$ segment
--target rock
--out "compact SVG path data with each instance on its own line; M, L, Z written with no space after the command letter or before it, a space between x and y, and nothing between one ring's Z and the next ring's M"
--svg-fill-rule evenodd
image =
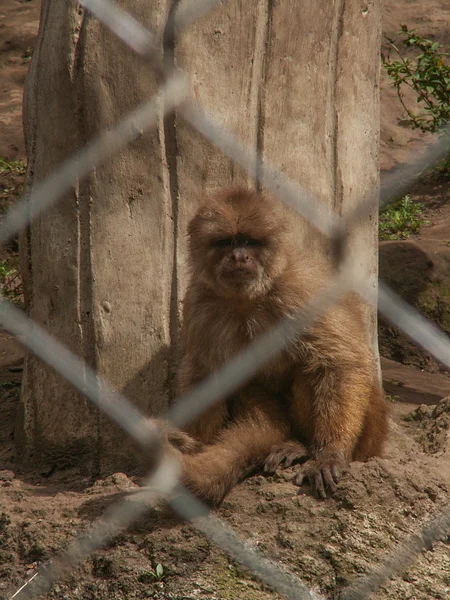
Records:
M5 469L6 470L0 470L0 481L11 481L15 478L15 474L13 471Z
M135 489L139 487L134 483L128 476L121 472L117 472L109 476L104 479L104 486L115 485L118 489L123 490Z

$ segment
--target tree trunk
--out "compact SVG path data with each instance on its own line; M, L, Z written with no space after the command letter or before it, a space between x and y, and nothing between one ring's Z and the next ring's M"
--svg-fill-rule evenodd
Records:
M172 393L179 326L179 306L186 284L186 224L203 194L235 182L254 184L245 173L177 116L171 116L147 133L72 189L63 200L34 222L23 239L22 254L30 314L147 414L163 413ZM309 1L230 0L180 34L173 48L165 48L166 57L190 73L193 95L203 106L218 114L228 128L320 198L331 209L344 213L372 194L374 201L373 213L352 236L352 254L366 268L375 287L377 271L377 216L378 150L379 105L378 100L380 6L378 0L364 4L325 0ZM26 86L24 120L29 164L27 189L47 175L66 157L156 91L158 82L151 68L107 31L97 20L67 1L43 0L39 37ZM96 472L133 468L136 459L129 443L119 436L116 427L94 409L59 376L33 356L27 356L18 438L21 457L53 467L79 462ZM170 2L124 0L121 4L163 37ZM371 333L376 345L375 310L369 309ZM299 223L299 234L312 246L308 227Z

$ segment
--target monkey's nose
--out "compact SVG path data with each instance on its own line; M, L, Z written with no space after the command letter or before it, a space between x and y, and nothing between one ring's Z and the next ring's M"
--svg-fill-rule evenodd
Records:
M240 248L236 248L232 250L231 256L232 260L236 262L240 262L244 263L249 261L249 256L245 249Z

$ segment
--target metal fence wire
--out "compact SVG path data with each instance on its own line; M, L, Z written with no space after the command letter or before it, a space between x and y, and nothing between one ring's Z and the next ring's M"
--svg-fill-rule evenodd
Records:
M135 502L123 501L109 508L98 523L71 543L68 548L36 571L10 598L20 600L37 597L49 591L55 581L143 514L157 494L162 494L179 515L193 524L234 559L253 571L255 575L284 597L294 600L317 599L321 596L307 588L300 580L250 546L229 527L213 515L178 482L178 466L162 452L158 430L119 393L113 390L79 359L5 299L0 298L0 324L21 339L24 345L58 372L113 420L147 452L151 449L158 460L157 465L137 494ZM311 194L266 161L261 169L260 157L222 127L217 116L208 113L189 99L186 75L161 62L156 35L130 15L114 6L109 0L81 0L81 4L162 75L164 82L157 94L62 164L52 175L37 185L28 195L9 210L0 227L0 245L13 237L35 217L60 199L69 188L155 124L159 116L162 96L166 113L177 109L178 115L247 171L249 175L293 207L315 227L342 247L349 229L366 216L372 207L372 199L360 202L354 211L344 217L329 214ZM345 251L339 254L340 267L325 289L303 309L296 320L282 321L249 346L211 377L177 400L166 416L174 426L182 426L249 379L266 363L275 357L290 340L304 330L328 307L351 289L355 289L368 301L373 301L364 284L364 274L347 261ZM441 514L402 544L380 565L341 593L345 600L367 598L392 577L405 569L424 548L428 548L450 529L450 505ZM450 369L450 343L447 337L414 309L395 295L384 283L379 282L378 307L382 315ZM380 204L405 191L424 169L432 165L449 151L448 137L442 136L440 142L427 149L413 162L398 170L386 180L381 188ZM184 0L171 15L168 31L178 32L218 5L220 0Z

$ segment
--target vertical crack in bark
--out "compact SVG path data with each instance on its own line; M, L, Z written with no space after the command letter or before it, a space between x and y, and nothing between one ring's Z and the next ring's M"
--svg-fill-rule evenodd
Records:
M332 210L341 212L342 206L342 189L341 178L339 172L338 147L338 130L339 126L337 104L338 66L340 50L340 44L343 32L343 23L345 7L345 0L336 0L331 37L330 48L329 71L328 120L328 145L331 167L330 171L332 179L331 184Z
M77 204L77 244L78 248L77 265L77 308L82 358L88 366L97 371L97 343L94 320L93 280L91 228L91 200L90 195L91 182L95 174L95 169L86 181L75 184L74 193ZM75 142L78 148L84 146L88 141L88 135L86 130L85 99L84 63L86 46L86 27L89 17L86 10L77 4L77 9L79 17L78 30L74 40L74 49L72 69L72 81L74 89L75 107ZM94 424L96 443L93 454L93 475L99 474L101 462L101 414L91 406L90 410Z
M255 66L259 66L259 72L256 77L252 72L252 81L257 79L258 83L257 90L257 103L256 107L257 115L257 135L256 139L257 161L256 169L258 180L260 180L263 175L264 132L265 128L265 112L266 86L270 60L270 42L272 27L274 0L265 0L262 4L262 8L259 12L256 35ZM262 184L258 181L257 184L257 190L261 192Z
M81 219L80 190L79 181L74 185L74 193L76 200L76 207L77 229L76 235L77 251L77 297L76 302L77 318L80 335L81 346L84 347L84 329L83 325L81 288L82 284L81 279L82 250L81 249L83 240ZM75 9L79 16L78 20L75 13L75 31L71 70L72 78L72 83L75 87L80 72L82 57L81 42L82 30L85 17L84 10L77 5ZM82 125L82 120L80 117L80 107L79 94L74 95L76 102L75 111L76 125L76 132L78 135L78 127Z
M39 57L43 44L45 28L49 18L50 6L50 1L44 2L41 7L39 30L36 47L33 53L32 61L26 80L23 101L24 105L23 118L23 125L27 159L27 168L24 195L27 200L27 208L30 208L29 195L33 186L36 157L36 135L39 119L39 109L41 105L39 101L39 94L36 71L39 65ZM33 288L32 279L33 275L31 251L31 221L23 231L19 233L19 253L21 268L24 273L24 296L25 304L28 314L31 315L33 302ZM34 226L39 227L39 220L37 219ZM30 110L27 106L30 102L32 103Z
M169 181L173 226L173 247L172 270L169 317L170 350L168 361L168 384L169 402L176 397L176 375L180 352L179 336L180 331L178 280L178 250L179 228L179 187L177 167L177 157L178 153L176 129L176 115L174 111L164 118L164 152L169 175ZM164 66L170 73L175 67L175 35L173 14L179 4L179 0L173 0L169 13L163 37Z

